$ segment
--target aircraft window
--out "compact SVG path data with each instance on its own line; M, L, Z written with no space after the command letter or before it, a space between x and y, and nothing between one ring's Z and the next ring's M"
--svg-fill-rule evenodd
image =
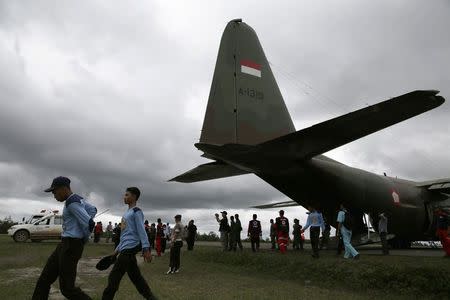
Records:
M54 224L57 225L61 225L62 223L62 217L60 216L56 216L54 220Z

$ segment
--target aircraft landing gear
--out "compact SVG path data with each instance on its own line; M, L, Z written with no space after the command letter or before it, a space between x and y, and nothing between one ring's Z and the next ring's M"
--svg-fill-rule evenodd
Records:
M388 241L389 246L390 244L391 249L410 249L411 247L411 241L407 240L403 240L395 238L394 238Z

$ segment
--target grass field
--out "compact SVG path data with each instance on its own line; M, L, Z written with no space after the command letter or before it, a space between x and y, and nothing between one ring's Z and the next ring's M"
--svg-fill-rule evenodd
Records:
M439 257L362 256L358 261L349 261L335 256L334 252L322 251L320 260L313 260L307 251L304 253L290 252L286 255L266 251L254 254L247 249L242 253L222 253L219 248L205 246L196 248L194 252L182 251L182 272L175 275L165 275L168 263L168 255L154 259L150 264L141 263L140 268L155 294L161 299L359 299L406 299L429 298L444 299L449 297L450 277L450 260ZM16 243L6 236L0 236L0 299L30 299L35 283L47 258L56 246L56 242L27 243L21 244ZM112 252L112 244L88 244L80 261L77 282L79 286L95 299L99 299L107 281L108 271L100 272L94 267L99 258ZM142 299L126 275L125 275L115 299ZM52 289L50 299L62 299L56 282Z

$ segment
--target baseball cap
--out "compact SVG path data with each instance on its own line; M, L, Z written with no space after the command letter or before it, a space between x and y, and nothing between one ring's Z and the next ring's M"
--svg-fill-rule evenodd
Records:
M227 212L226 211L222 211L221 213L227 215Z
M69 178L61 176L54 178L50 187L43 191L48 192L52 192L55 188L65 186L70 187L70 182L71 182Z
M177 214L177 216L176 214L174 218L177 219L181 219L182 216L179 214Z
M103 258L99 260L100 261L96 264L96 268L101 271L104 270L108 269L110 265L115 263L117 256L115 255L112 255L104 257Z

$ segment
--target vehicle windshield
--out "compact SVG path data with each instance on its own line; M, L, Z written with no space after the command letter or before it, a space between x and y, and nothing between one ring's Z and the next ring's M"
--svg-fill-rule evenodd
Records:
M24 223L29 224L33 224L37 221L41 219L44 215L33 215Z

